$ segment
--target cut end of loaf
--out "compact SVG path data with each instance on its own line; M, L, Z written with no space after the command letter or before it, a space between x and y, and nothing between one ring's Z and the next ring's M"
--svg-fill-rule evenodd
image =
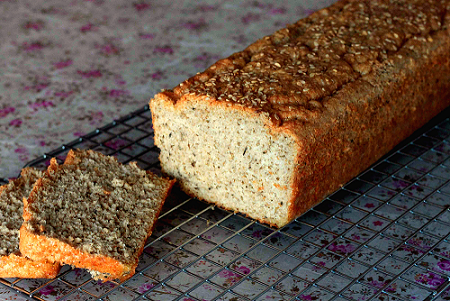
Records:
M182 187L187 193L233 211L242 212L254 219L279 227L289 222L292 218L289 213L293 202L295 191L293 177L298 150L298 146L293 138L273 128L265 115L257 115L249 110L237 110L223 103L191 98L187 101L172 102L165 94L159 94L151 102L151 106L155 131L155 143L161 150L160 159L163 172L176 178Z

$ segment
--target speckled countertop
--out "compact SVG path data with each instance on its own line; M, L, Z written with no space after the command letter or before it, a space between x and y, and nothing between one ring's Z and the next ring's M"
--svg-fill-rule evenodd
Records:
M245 47L255 40L303 17L320 8L329 5L334 0L244 1L158 1L154 0L124 1L82 0L64 1L32 0L24 1L0 1L0 26L0 178L16 177L25 163L59 146L146 105L149 99L162 88L171 88L188 77L204 69L217 60Z

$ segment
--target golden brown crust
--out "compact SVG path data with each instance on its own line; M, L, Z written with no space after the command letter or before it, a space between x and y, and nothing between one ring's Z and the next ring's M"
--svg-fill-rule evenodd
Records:
M7 256L0 257L0 278L55 278L58 274L60 270L60 265L57 263L51 263L45 260L41 261L34 261L20 255L11 254Z
M20 250L30 258L36 260L47 260L51 262L61 262L81 268L86 268L110 275L110 277L103 279L104 281L118 279L122 281L127 279L133 275L137 264L128 266L124 265L118 261L106 256L95 255L83 252L59 240L35 234L27 230L25 225L20 228Z
M303 144L305 156L301 161L294 186L297 195L292 204L292 218L306 211L318 201L353 178L436 115L450 104L450 29L436 33L424 44L414 44L415 52L408 54L400 54L390 61L388 65L371 75L347 85L339 94L324 100L324 113L316 122L304 125L301 129L294 123L287 123L286 127L307 143ZM405 49L413 45L406 44Z
M51 263L45 260L38 261L34 261L23 256L19 251L19 245L17 244L16 250L6 255L0 257L0 278L52 278L56 277L60 269L60 265L56 263ZM27 191L27 187L31 186L40 175L39 171L32 168L24 168L21 172L21 177L17 179L10 181L10 183L0 187L0 194L4 193L9 184L9 189L17 189L25 193ZM19 227L17 227L17 232L19 231Z
M117 279L124 281L133 275L138 264L137 258L142 252L145 246L145 241L151 235L153 228L148 231L147 236L140 247L135 261L129 264L104 255L94 254L83 251L60 240L36 233L32 232L27 229L27 222L32 218L32 214L29 209L30 204L36 201L36 196L38 191L44 188L42 179L37 181L29 198L24 200L24 210L23 214L24 222L20 230L20 248L21 252L31 259L40 260L47 260L51 262L59 262L101 273L103 274L100 280L105 281ZM76 151L71 150L68 154L65 161L65 165L79 164L79 159L76 154ZM53 157L46 172L50 175L58 171L61 167ZM164 195L164 199L167 197L175 181L166 179L168 187ZM155 209L156 213L155 218L159 215L164 202L160 202L159 207ZM152 225L155 226L156 222Z
M132 265L125 265L109 257L91 254L84 252L56 239L46 237L42 235L37 235L27 230L25 225L20 228L20 250L29 257L36 260L48 260L52 262L61 262L81 268L85 268L107 274L110 276L100 280L105 281L119 279L119 281L125 281L134 275L138 262ZM143 243L139 253L142 253L145 246ZM24 217L26 213L28 219L29 213L24 209ZM162 209L162 204L158 211L157 217ZM149 238L154 229L147 234ZM175 182L172 179L171 188ZM170 188L166 196L170 193ZM153 227L157 224L155 223Z
M300 21L254 43L246 49L218 62L203 72L185 81L171 91L162 92L155 97L177 106L190 101L195 102L203 98L212 106L219 106L224 103L238 111L251 110L260 118L267 118L266 124L274 135L281 132L291 136L298 143L295 178L291 187L293 191L287 221L291 220L304 212L369 166L450 104L450 1L426 0L403 1L393 0L343 0ZM155 125L155 135L159 129Z
M304 19L254 43L245 49L217 62L206 70L185 81L171 91L162 92L174 102L181 100L185 97L204 95L217 101L226 102L239 107L247 107L259 112L266 112L274 125L280 125L286 121L310 122L320 117L324 106L323 100L338 93L348 84L376 72L396 56L416 52L414 48L407 48L411 44L419 44L434 34L445 30L444 22L449 1L428 0L412 1L380 0L373 1L343 0Z

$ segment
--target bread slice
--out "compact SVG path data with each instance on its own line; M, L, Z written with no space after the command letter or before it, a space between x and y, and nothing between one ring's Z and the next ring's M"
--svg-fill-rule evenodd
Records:
M19 250L19 230L23 222L23 198L28 196L34 184L44 173L40 171L32 168L26 168L22 170L20 178L12 180L7 184L0 187L0 278L52 278L56 277L60 269L60 265L56 263L51 263L45 260L34 261L27 258L22 255Z
M142 253L146 239L150 236L156 220L174 181L161 178L149 172L142 170L133 162L127 165L120 164L114 157L109 157L93 151L70 150L63 165L59 165L53 158L44 177L37 182L24 206L24 222L20 231L20 249L23 254L35 260L47 259L52 262L61 262L75 267L89 269L94 279L109 280L118 279L122 281L132 276L138 263L138 257Z
M342 0L331 6L257 41L244 50L220 61L174 88L157 94L150 102L156 144L161 150L160 159L163 172L176 178L187 193L225 208L243 213L262 222L281 227L307 210L369 166L450 104L450 0Z

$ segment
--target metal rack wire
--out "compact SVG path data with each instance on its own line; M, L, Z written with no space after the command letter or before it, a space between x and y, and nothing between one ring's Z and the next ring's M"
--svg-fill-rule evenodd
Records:
M55 280L29 279L0 279L0 296L13 296L19 300L214 300L450 300L450 181L450 121L447 111L432 123L395 150L302 216L281 229L273 229L238 214L234 214L188 197L176 190L165 205L153 235L148 241L135 276L123 283L93 281L85 270L64 268ZM115 156L122 162L136 161L141 167L159 173L158 151L153 144L153 134L149 109L145 107L30 162L29 166L45 168L52 156L62 161L71 148L92 149Z

